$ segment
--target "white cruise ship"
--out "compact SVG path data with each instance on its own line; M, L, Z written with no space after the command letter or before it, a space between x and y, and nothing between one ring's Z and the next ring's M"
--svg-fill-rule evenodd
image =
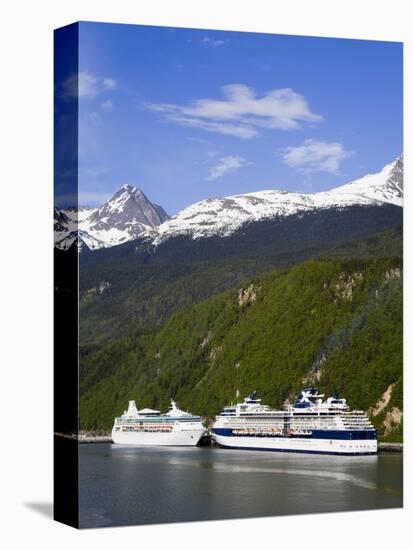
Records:
M200 417L181 410L180 410L172 399L169 411L163 414L156 410L145 408L138 411L134 400L128 402L129 403L128 411L124 411L122 416L115 418L111 436L114 443L119 444L146 446L196 446L200 440L207 432L203 425Z
M275 410L266 405L262 405L255 392L236 405L225 407L217 417L211 431L216 443L223 447L252 450L353 455L377 454L377 432L363 411L351 410L344 399L340 399L336 396L323 400L324 395L319 395L316 388L310 387L301 391L293 405L286 405L283 410Z

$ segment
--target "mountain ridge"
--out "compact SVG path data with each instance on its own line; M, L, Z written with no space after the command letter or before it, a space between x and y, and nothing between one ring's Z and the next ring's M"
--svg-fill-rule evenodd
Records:
M282 219L294 215L301 215L308 212L335 209L339 210L356 206L368 207L388 204L403 207L403 154L394 161L386 165L380 172L368 175L332 189L315 193L301 193L272 189L223 197L209 198L190 205L170 218L161 206L151 202L141 190L128 184L124 185L107 201L99 208L85 208L62 210L55 208L55 242L57 247L67 249L76 239L81 248L86 247L92 250L116 246L138 238L147 238L156 247L173 237L188 236L193 239L207 238L212 236L225 237L233 234L245 225L268 220Z
M378 174L371 174L330 190L309 194L275 190L267 190L224 197L211 198L191 205L172 217L157 228L158 235L154 238L154 244L157 245L169 238L179 235L189 235L196 239L214 235L229 236L245 224L280 217L285 217L310 211L334 208L340 209L356 205L363 206L390 204L402 207L403 203L403 156L386 165Z

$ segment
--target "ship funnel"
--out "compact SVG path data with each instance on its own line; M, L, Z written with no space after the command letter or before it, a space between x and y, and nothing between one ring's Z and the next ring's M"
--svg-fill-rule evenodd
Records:
M130 400L128 409L126 413L127 416L136 416L138 415L138 411L136 405L135 400Z

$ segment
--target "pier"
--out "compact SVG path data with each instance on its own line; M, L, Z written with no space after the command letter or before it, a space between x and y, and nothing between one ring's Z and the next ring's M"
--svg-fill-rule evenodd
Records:
M402 453L403 451L403 444L401 443L395 443L379 442L378 445L378 452L389 452Z

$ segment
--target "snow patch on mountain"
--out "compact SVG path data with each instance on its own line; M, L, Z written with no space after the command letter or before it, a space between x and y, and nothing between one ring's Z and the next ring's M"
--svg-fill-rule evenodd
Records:
M298 193L275 190L269 190L237 195L221 198L211 198L189 206L162 224L157 229L157 235L154 240L155 246L172 237L182 235L188 235L195 239L216 235L223 236L229 236L245 224L280 217L284 217L308 211L335 208L341 209L355 205L368 206L386 204L403 205L403 159L401 157L395 161L385 166L381 172L363 177L348 184L327 191L309 194Z
M350 196L355 195L362 196L372 200L376 200L380 202L392 204L403 207L403 157L401 156L395 161L385 166L380 173L366 175L359 179L330 191L330 193L335 192L345 195L346 194Z

